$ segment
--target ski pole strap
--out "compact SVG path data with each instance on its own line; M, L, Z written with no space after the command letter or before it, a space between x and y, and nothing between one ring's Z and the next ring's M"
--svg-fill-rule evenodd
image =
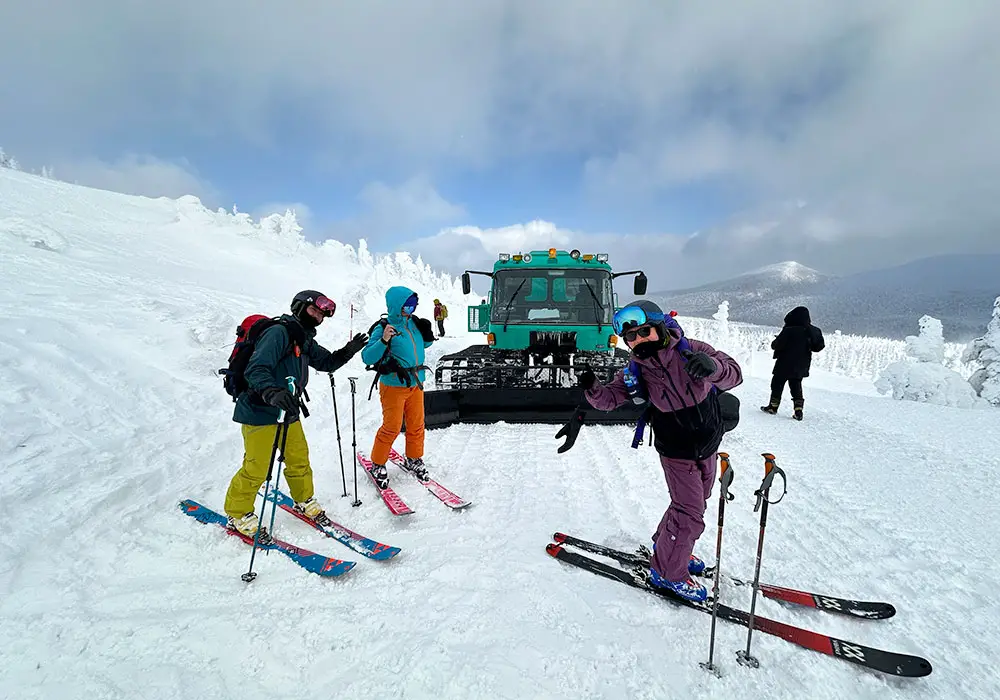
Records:
M637 449L643 440L645 428L647 424L649 413L648 409L643 412L637 421L632 443L631 446L633 449Z
M720 460L720 477L721 491L720 496L727 501L733 501L734 495L728 491L734 478L734 473L731 467L729 454L721 451L718 455Z
M776 464L775 457L772 453L761 453L765 460L765 476L759 489L753 493L757 498L754 512L758 511L764 501L770 504L775 504L779 503L787 492L787 482L785 474ZM768 500L769 490L776 474L781 476L783 487L782 495L775 501Z

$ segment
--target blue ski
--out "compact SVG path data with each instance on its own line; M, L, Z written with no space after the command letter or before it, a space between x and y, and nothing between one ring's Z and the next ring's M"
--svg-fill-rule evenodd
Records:
M373 560L388 560L395 556L401 551L399 547L390 546L363 536L338 523L328 519L326 524L315 521L294 509L294 502L292 498L279 490L273 489L268 493L267 500L276 502L278 507L312 526L329 537L333 538L353 550Z
M336 577L346 573L356 566L356 562L328 558L280 540L274 539L267 543L258 542L259 549L280 551L306 570L324 577ZM254 539L227 527L227 518L220 514L192 500L188 499L180 502L179 506L184 513L205 524L215 524L223 528L228 534L236 537L248 545L253 545Z

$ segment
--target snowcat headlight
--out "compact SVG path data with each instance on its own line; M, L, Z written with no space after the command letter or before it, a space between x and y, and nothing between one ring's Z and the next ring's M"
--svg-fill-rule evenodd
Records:
M496 344L496 340L495 335L494 333L488 333L487 336L487 342L489 346L493 346Z
M523 255L523 261L526 263L530 263L532 259L532 255L529 253Z
M612 334L608 338L608 345L613 348L617 346L618 339L617 335Z
M570 257L574 260L578 260L581 256L581 252L577 249L573 249L570 253Z
M602 254L597 254L596 258L598 262L607 262L609 257L607 253L600 253Z
M512 256L513 261L516 262L521 262L523 256L519 254L517 254Z
M499 256L499 261L503 263L509 262L511 257L512 256L508 253L500 253Z
M548 251L548 255L549 259L555 259L557 256L557 249L555 248L550 248Z

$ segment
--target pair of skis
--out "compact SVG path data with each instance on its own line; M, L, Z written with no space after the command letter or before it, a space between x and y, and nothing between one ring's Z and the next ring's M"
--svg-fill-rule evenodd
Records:
M294 501L280 490L275 489L269 492L267 500L275 503L278 507L309 524L330 538L334 539L367 558L378 561L387 561L400 553L400 548L387 545L359 534L340 524L328 519L323 523L315 521L294 509ZM356 566L356 562L326 557L273 537L269 542L257 542L258 549L278 551L306 570L326 578L333 578L347 573ZM223 528L228 534L236 537L252 547L255 539L228 527L226 517L192 500L188 499L180 502L179 506L184 513L205 524L214 524Z
M450 509L459 510L466 508L473 503L458 496L430 477L421 478L404 468L405 458L394 449L390 449L389 460L405 472L411 475L431 493ZM373 463L366 453L358 451L357 458L363 469L368 475L390 513L397 516L411 514L415 511L389 486L382 488L372 474Z
M930 674L932 670L930 662L921 657L882 650L851 642L754 615L753 624L755 630L780 637L797 645L884 673L905 677L922 677ZM648 567L649 561L642 554L617 550L557 532L554 537L556 541L546 547L547 553L560 561L665 598L676 604L696 609L709 614L713 612L713 601L696 602L680 597L669 591L650 586L645 577L566 549L569 546L613 559L629 567ZM856 601L775 586L760 584L759 589L766 597L821 610L867 619L885 619L895 614L895 608L889 603ZM751 617L746 611L719 604L718 618L744 626L749 626ZM738 579L741 585L753 585Z

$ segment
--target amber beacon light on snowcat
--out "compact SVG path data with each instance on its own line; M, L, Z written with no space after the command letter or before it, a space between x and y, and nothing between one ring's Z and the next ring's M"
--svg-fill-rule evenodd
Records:
M611 324L614 314L619 307L613 284L615 278L634 275L633 294L638 297L646 293L647 279L643 271L613 272L607 254L551 249L522 253L500 253L492 271L467 271L462 275L463 293L471 294L471 275L484 275L491 280L490 292L484 303L468 308L468 330L486 334L486 342L440 358L434 374L434 385L425 392L426 427L442 427L456 423L491 423L501 421L523 423L563 423L584 398L576 383L576 372L589 367L604 382L627 363L628 351L617 347L618 341ZM611 412L589 411L588 423L628 423L636 421L639 409L630 405Z

